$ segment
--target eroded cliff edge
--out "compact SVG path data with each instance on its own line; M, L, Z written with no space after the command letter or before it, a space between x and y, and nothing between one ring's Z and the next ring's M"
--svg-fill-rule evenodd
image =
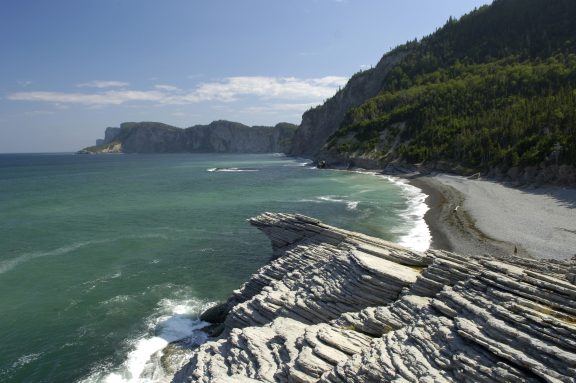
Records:
M174 378L174 382L375 382L397 381L418 382L576 382L576 265L567 261L551 261L511 258L462 257L452 253L434 250L417 253L382 240L328 226L317 220L299 215L265 213L249 221L271 238L274 257L220 307L210 313L214 319L222 318L223 334L198 348L191 359Z

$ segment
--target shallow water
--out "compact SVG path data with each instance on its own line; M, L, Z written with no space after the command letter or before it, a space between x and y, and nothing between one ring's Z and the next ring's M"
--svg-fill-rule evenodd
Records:
M385 177L347 172L323 171L303 166L305 162L276 155L203 155L199 154L79 156L68 154L32 155L0 155L0 371L0 382L98 382L159 381L163 376L148 358L169 342L194 334L202 341L197 314L213 303L224 299L270 257L270 245L265 236L246 223L246 219L265 211L296 212L316 217L330 224L405 244L418 249L427 248L430 238L423 220L423 196L417 189Z

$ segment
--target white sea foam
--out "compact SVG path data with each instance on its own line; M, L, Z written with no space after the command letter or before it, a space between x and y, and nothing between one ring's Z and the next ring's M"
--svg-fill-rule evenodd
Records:
M404 195L407 196L409 207L399 215L406 219L407 226L399 228L398 233L400 235L399 244L416 251L425 251L430 247L431 241L431 236L429 228L423 217L430 208L424 203L427 196L418 188L409 184L403 179L386 175L373 171L358 169L352 171L358 173L372 175L385 178L390 182L400 187Z
M229 168L210 168L206 170L209 172L256 172L260 170L258 169L244 168L239 168L231 167Z
M327 196L321 196L316 198L321 201L325 201L330 202L341 203L345 204L347 209L350 210L356 210L358 206L359 202L360 201L353 201L344 199L348 197L344 196L335 196L329 195Z
M115 368L108 365L102 365L95 369L87 378L83 379L80 383L148 383L169 382L172 377L166 374L160 362L161 351L171 342L186 339L188 344L202 344L206 339L206 334L199 330L208 324L195 319L196 315L213 304L194 299L183 300L179 299L162 299L157 305L157 309L146 321L147 330L145 334L127 341L130 351L127 352L124 362L119 366ZM184 363L188 355L179 362Z
M425 251L430 247L431 241L431 236L429 228L424 219L424 217L429 208L425 203L426 195L418 188L412 185L408 184L405 180L390 176L382 176L391 182L399 186L408 200L408 208L400 215L406 219L408 227L402 228L403 232L398 242L399 244L416 251Z
M43 353L33 353L25 355L24 355L18 358L12 365L12 369L16 369L24 366L38 359L42 354Z
M111 240L94 240L90 241L80 242L58 248L53 250L41 252L33 252L22 254L12 259L7 260L0 262L0 274L4 273L11 270L20 264L27 261L41 257L54 256L64 255L82 248L93 245L105 243Z
M152 234L132 235L124 236L113 238L94 240L79 242L57 248L53 250L32 252L22 254L14 258L6 260L0 262L0 275L11 270L22 263L38 258L45 257L65 255L86 247L108 243L126 239L139 239L158 238L166 240L171 239L167 235L158 233L150 233Z
M309 163L307 162L293 162L295 163L291 163L282 165L284 167L305 167L309 165Z

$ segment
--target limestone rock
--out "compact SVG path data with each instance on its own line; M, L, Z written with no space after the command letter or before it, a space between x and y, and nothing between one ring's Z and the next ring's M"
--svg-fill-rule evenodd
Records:
M196 349L189 362L174 378L174 382L535 382L576 382L576 298L575 271L568 262L539 261L511 258L463 257L449 252L434 250L418 253L379 239L325 225L320 221L300 215L265 213L249 221L272 239L273 258L244 284L223 306L227 313L224 333Z

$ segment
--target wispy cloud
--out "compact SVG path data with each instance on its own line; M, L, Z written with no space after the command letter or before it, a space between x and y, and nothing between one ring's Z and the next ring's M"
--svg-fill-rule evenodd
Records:
M202 98L213 99L232 100L239 96L246 95L252 95L268 99L286 99L301 100L320 99L328 97L332 95L338 87L344 85L347 79L343 77L331 76L319 78L303 79L292 77L270 77L257 76L253 77L230 77L220 82L206 83L201 85L193 94Z
M192 90L184 90L171 85L156 85L152 90L132 90L128 89L106 90L101 88L118 87L126 87L127 83L116 81L96 81L78 85L84 87L94 87L102 89L95 92L65 92L33 91L12 93L7 98L11 100L18 101L46 102L59 105L68 104L76 104L88 106L99 106L141 103L152 103L158 105L181 105L212 101L228 103L250 97L269 102L278 101L289 101L289 103L280 103L276 105L308 105L318 103L334 94L338 89L346 83L347 78L338 76L332 76L304 79L293 77L240 76L224 78L220 81L202 83Z
M169 85L165 85L159 84L161 85L155 85L154 88L157 89L165 91L180 91L181 89L175 86Z
M96 81L92 81L84 83L77 84L77 87L96 88L101 88L99 89L108 88L125 87L129 85L129 83L120 81L106 81L94 80Z
M294 112L298 114L313 107L317 105L317 103L270 103L272 104L267 104L250 107L243 109L244 112L253 113L267 113L290 112Z
M118 105L133 101L160 101L163 97L163 93L156 91L110 91L92 94L81 93L48 92L38 91L31 92L19 92L9 95L7 99L18 101L26 101L47 102L57 104L78 104L90 106L107 105Z

